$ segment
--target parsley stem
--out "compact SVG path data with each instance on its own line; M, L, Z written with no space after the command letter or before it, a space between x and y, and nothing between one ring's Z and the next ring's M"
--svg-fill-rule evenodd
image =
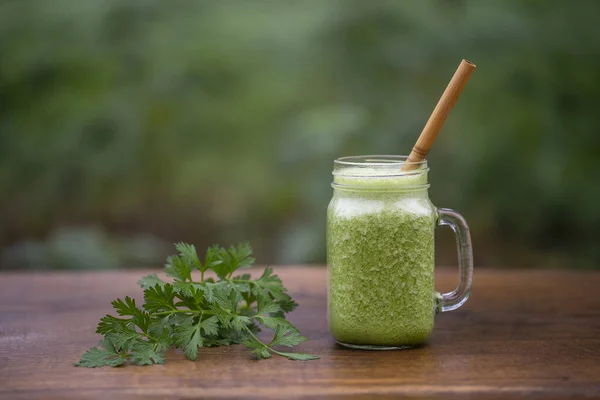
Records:
M132 333L134 332L138 337L142 338L146 337L148 339L152 341L156 342L160 341L158 339L151 335L146 331L141 330L143 331L142 332L134 331Z
M155 313L150 313L150 316L154 316L169 315L177 313L186 313L199 314L214 315L214 312L206 310L179 310L174 310Z
M150 340L156 342L155 347L158 344L159 340L146 332L142 332L144 333L139 335L143 336L141 337L145 336Z
M244 327L247 332L253 339L259 343L264 347L270 350L272 350L268 345L263 342L258 338L253 333L247 326L244 326Z
M234 279L224 278L224 280L230 283L243 283L254 284L254 282L250 280L238 279ZM201 284L205 283L203 273L201 275L201 281L190 281L190 283L195 284Z
M253 284L254 282L249 280L239 279L229 279L230 282L237 283L246 283Z

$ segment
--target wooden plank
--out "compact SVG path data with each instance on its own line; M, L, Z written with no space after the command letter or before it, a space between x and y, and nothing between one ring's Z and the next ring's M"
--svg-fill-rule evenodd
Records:
M402 395L429 397L475 395L486 398L587 395L600 395L600 300L596 293L600 283L600 274L591 272L477 270L472 297L462 309L437 316L435 331L428 345L412 350L377 352L350 350L339 347L328 334L326 316L326 269L319 267L283 267L276 270L301 306L289 317L310 340L299 347L301 351L319 354L320 361L294 362L279 358L255 362L242 346L202 349L196 362L187 361L180 352L170 352L164 366L89 369L72 367L72 363L99 338L94 332L98 319L111 310L110 300L141 292L135 283L146 271L83 273L0 273L0 398L22 399L75 398L252 397L259 398L318 397L324 396L391 397ZM444 290L451 288L456 278L455 270L441 269L437 276L437 287Z

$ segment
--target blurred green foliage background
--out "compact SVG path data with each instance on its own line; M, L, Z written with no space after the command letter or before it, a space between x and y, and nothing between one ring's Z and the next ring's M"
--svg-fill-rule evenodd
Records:
M325 263L325 212L330 196L332 160L344 155L408 153L461 58L471 59L478 67L429 156L433 203L461 211L471 224L477 266L600 268L600 119L597 112L600 105L600 1L590 0L406 0L207 1L191 0L5 0L0 3L0 268L107 268L158 264L171 251L173 241L189 241L201 247L247 240L254 245L259 263ZM438 264L455 264L454 242L450 232L439 233Z

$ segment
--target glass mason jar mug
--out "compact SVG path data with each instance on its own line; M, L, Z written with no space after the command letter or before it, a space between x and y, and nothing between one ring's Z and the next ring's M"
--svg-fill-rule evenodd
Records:
M468 226L461 215L449 209L437 209L428 197L427 162L411 163L412 169L402 170L407 158L403 156L359 156L340 158L334 162L333 197L328 207L327 226L327 252L329 275L328 298L328 315L330 331L337 342L348 347L368 349L388 349L407 348L424 343L432 332L435 312L455 310L467 300L471 288L473 264L471 241ZM437 225L448 225L456 232L459 260L460 280L456 290L441 295L434 290L434 230Z

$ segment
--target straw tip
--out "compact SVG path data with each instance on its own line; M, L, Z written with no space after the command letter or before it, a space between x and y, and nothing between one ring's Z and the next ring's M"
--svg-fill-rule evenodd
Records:
M476 65L472 62L466 59L463 59L463 63L464 62L470 66L474 68L476 68Z

